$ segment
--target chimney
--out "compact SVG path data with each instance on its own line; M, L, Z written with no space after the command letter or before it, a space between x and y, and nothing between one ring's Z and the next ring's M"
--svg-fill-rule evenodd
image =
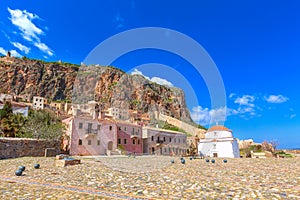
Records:
M8 50L6 57L10 58L11 56L11 52L9 51Z

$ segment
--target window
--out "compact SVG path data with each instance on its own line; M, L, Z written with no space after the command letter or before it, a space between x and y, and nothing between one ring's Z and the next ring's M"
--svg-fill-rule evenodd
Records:
M118 127L118 130L121 131L121 127Z
M169 141L170 143L172 140L170 136Z
M168 149L164 148L164 152L167 152L167 150Z
M101 125L98 125L97 128L99 131L101 129Z
M159 135L157 138L158 142L160 139Z
M97 143L98 146L100 146L100 140L98 140Z
M91 145L91 140L88 140L88 145Z
M86 132L91 133L92 131L92 123L88 123L88 131Z
M111 131L112 130L112 126L109 126L109 130Z
M151 141L154 141L154 136L151 136Z
M83 123L80 122L79 125L79 129L82 129L83 127Z
M179 141L178 142L180 143L180 138L178 139Z
M174 138L174 143L176 143L176 138Z
M133 139L132 142L132 144L135 144L135 139Z
M82 140L80 139L79 138L78 145L82 145Z
M118 138L118 144L121 144L121 140L122 139Z
M138 144L140 144L140 139L138 139Z
M126 131L126 127L124 127L124 131Z
M164 143L166 140L166 138L164 136L163 139Z
M124 138L124 144L128 143L127 142L126 138L125 140Z

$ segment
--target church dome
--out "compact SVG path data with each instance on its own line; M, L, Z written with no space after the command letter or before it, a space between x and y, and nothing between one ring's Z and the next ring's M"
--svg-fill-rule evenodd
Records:
M218 131L226 131L233 132L231 130L224 126L220 125L215 125L217 126L213 126L208 129L207 132Z

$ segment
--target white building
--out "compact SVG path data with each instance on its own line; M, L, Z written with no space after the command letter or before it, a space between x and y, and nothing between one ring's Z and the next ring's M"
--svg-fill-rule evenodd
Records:
M10 101L11 102L13 98L13 96L9 94L0 94L0 100L1 102Z
M129 114L128 110L115 107L112 107L108 109L108 115L111 115L114 119L118 120L122 120L124 121L129 119Z
M33 97L32 108L37 110L41 109L42 111L45 107L45 106L48 102L46 98L42 97L35 96Z
M225 127L224 126L216 125L207 130L206 134L205 135L205 139L200 139L198 146L199 155L202 156L215 157L234 158L238 158L240 157L239 148L237 141L232 135L232 131Z

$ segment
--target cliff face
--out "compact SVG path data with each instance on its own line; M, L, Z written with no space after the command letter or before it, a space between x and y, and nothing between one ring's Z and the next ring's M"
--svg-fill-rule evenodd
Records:
M40 96L48 98L55 100L59 100L70 99L72 94L73 86L78 68L70 66L65 66L58 63L45 63L41 61L31 60L23 60L15 58L0 58L0 84L1 92L5 92L18 95L21 94L29 94L33 96Z
M45 63L40 61L28 60L24 60L13 58L0 58L0 88L5 92L16 94L28 94L46 97L55 100L61 100L68 99L75 103L86 103L91 100L99 102L102 108L117 107L117 108L138 110L143 112L152 114L157 111L187 122L191 122L190 114L186 106L184 94L182 90L178 88L163 86L149 81L142 76L138 75L129 75L118 69L112 67L90 66L83 66L78 70L78 66L67 66L61 63Z

